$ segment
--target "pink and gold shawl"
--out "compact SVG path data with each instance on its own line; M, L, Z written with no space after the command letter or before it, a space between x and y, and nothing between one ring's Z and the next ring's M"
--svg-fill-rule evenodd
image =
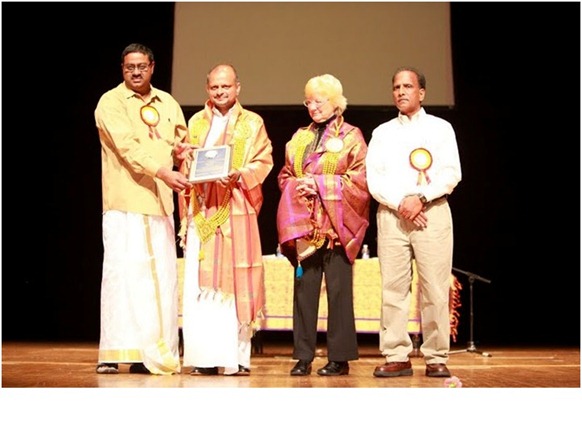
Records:
M216 182L196 184L190 193L179 196L182 246L185 247L188 216L188 208L192 203L194 220L197 224L201 243L199 280L201 289L218 291L227 297L234 295L239 322L244 325L253 322L263 307L265 299L262 254L258 223L258 216L263 202L262 185L273 166L272 145L260 116L244 109L237 101L226 128L224 143L232 146L232 167L241 171L241 177L236 184L228 188ZM204 109L192 116L188 123L190 142L195 145L203 145L210 128L212 117L211 107L207 101ZM185 160L180 169L188 176L189 163ZM193 203L195 198L203 200L203 204ZM207 234L202 229L209 229Z
M297 130L286 146L285 163L278 176L278 183L282 193L277 212L277 226L282 252L295 267L298 263L297 258L296 240L311 235L316 232L328 238L330 247L339 241L344 248L349 261L353 263L361 247L369 221L370 196L366 185L365 160L367 145L360 129L342 121L337 134L343 142L343 148L338 152L326 151L324 137L315 151L310 153L302 165L294 163L303 159L302 151L305 151L305 143L314 140L315 124ZM309 199L299 196L296 189L298 183L297 179L306 174L313 175L317 187L318 195ZM335 124L335 119L328 124Z

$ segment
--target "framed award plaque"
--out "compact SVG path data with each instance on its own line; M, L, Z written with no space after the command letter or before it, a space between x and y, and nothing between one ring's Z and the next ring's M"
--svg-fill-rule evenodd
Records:
M190 170L189 181L193 183L198 183L218 180L227 176L231 165L231 147L227 145L217 146L193 150L193 159Z

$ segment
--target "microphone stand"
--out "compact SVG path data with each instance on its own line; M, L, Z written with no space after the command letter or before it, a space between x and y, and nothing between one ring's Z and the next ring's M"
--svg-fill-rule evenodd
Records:
M467 352L480 354L485 357L489 357L493 356L490 353L481 351L477 349L474 340L474 324L473 301L473 284L475 280L490 284L491 281L480 276L476 274L458 269L453 267L452 270L465 275L468 277L469 285L470 301L470 322L469 320L470 336L467 349L451 351L450 350L449 354L453 354Z

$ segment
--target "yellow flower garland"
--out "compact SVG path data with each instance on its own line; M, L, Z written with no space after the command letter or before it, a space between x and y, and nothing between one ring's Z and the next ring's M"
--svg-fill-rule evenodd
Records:
M226 222L230 213L230 201L232 193L232 188L228 186L223 199L217 211L211 217L207 219L201 211L200 205L194 187L191 191L190 198L194 219L199 237L202 243L206 243L219 227ZM233 136L234 142L232 154L232 168L237 170L242 167L244 158L245 145L251 134L251 129L248 121L240 121L236 123ZM199 144L202 134L208 130L210 125L207 120L201 119L193 124L190 134L192 144ZM203 258L202 250L199 258Z
M303 166L304 156L308 146L312 143L315 138L315 134L310 130L312 126L311 124L308 128L301 131L291 140L291 146L296 148L294 167L295 174L297 178L304 177ZM339 158L339 152L324 151L323 156L323 174L330 175L335 174ZM318 249L325 243L325 237L317 228L312 232L311 237L306 237L307 241L312 244ZM343 123L343 117L339 116L335 123L335 136L339 138L339 132L340 128ZM312 209L313 203L310 203L310 209Z
M308 128L301 131L291 140L291 146L296 148L294 167L295 174L299 178L304 177L303 168L304 155L307 148L313 141L315 137L314 133L311 131L312 123ZM335 173L339 159L339 152L324 151L323 156L323 174L330 175ZM335 137L339 137L339 132L344 120L343 116L338 116L334 124L335 128Z
M315 137L314 133L308 129L302 131L295 136L292 140L291 145L296 148L294 167L294 170L297 177L298 178L304 177L303 168L303 161L304 155L308 145L312 143Z

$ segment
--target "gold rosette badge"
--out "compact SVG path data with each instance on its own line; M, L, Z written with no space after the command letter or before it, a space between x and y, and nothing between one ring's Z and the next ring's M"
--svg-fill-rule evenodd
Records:
M159 139L160 139L159 133L155 127L157 126L160 120L160 115L156 108L150 105L146 105L140 108L140 115L142 120L145 124L149 126L150 133L149 134L150 138L153 139L154 135Z
M431 154L427 149L423 148L417 148L410 153L409 159L411 166L419 172L418 175L417 185L420 185L424 183L430 183L430 179L426 171L431 167L432 163L432 158Z
M338 137L331 137L326 141L325 145L326 151L328 151L332 153L336 153L340 152L343 148L344 144L342 139Z

